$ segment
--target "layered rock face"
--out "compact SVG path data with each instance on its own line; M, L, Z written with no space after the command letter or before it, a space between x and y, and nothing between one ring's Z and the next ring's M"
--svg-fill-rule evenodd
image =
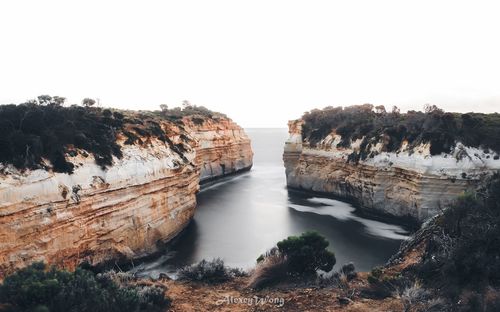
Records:
M76 166L73 174L59 173L44 169L19 171L10 166L0 166L0 277L35 261L41 261L70 269L85 261L95 265L111 260L139 258L157 251L160 243L168 241L183 229L194 215L200 179L214 178L232 172L252 167L252 153L249 140L243 130L229 119L223 118L215 119L207 118L197 126L190 118L185 117L180 125L166 122L161 125L169 142L150 137L141 138L141 144L124 144L127 138L121 134L118 139L123 155L122 159L113 158L113 165L104 169L96 165L93 157L82 150L74 150L67 159Z
M185 118L184 122L189 130L188 130L198 143L196 150L196 157L195 161L200 169L200 182L208 181L212 179L245 170L249 170L252 166L253 153L251 147L251 143L249 138L240 126L228 119L220 119L218 120L208 119L203 122L200 121L196 123L191 119Z
M387 214L399 217L410 217L418 221L422 221L436 214L443 207L463 192L475 188L479 180L495 171L500 169L500 161L494 152L467 147L458 143L451 153L431 156L429 144L422 144L410 152L404 143L399 152L382 152L382 142L372 148L378 149L375 157L357 161L350 161L350 155L359 150L362 139L352 142L349 147L338 147L341 137L333 132L313 148L302 139L302 119L289 122L289 138L285 145L284 154L287 182L289 187L327 193L354 201L363 209L373 212Z

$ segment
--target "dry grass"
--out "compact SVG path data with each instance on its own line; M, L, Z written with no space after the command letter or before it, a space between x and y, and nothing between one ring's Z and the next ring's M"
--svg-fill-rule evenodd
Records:
M257 265L251 274L250 281L249 279L248 287L254 289L260 289L277 283L286 279L288 271L288 265L286 259L286 257L281 254L277 253L273 253L268 255L261 261Z
M346 305L339 302L339 297L343 297L344 293L334 288L319 288L315 287L295 288L268 288L260 290L251 289L247 287L250 281L251 277L241 277L229 282L216 285L208 285L196 283L167 280L162 282L167 286L167 294L173 301L169 311L229 311L233 312L250 311L315 311L336 311L371 312L404 311L401 301L396 298L388 298L381 300L377 300L362 298L356 292L350 303ZM225 297L242 298L282 298L285 304L281 307L275 304L267 303L255 305L221 302ZM351 288L359 288L364 279L351 280Z

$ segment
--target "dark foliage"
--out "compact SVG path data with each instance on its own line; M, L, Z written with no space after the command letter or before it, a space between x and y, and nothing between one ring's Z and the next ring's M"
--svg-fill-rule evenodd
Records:
M357 274L354 263L350 262L351 263L344 264L338 272L346 276L347 280L349 280L349 281L357 277Z
M246 276L246 274L243 270L236 268L230 268L225 265L223 259L217 258L210 261L204 259L198 263L188 266L181 268L178 272L178 279L188 281L202 282L210 284L216 284L225 282L230 280L236 277Z
M36 169L42 167L42 158L50 160L54 171L71 173L74 165L67 161L65 154L69 145L88 151L93 154L98 164L104 167L111 164L113 155L120 158L121 154L120 148L116 143L116 131L122 127L121 119L114 119L110 113L104 113L99 109L86 108L77 106L65 107L57 105L40 105L32 103L16 105L0 105L0 162L14 165L19 169Z
M396 277L396 278L384 276L382 267L374 267L368 275L367 279L369 283L369 287L365 288L362 292L364 297L369 298L377 299L381 299L389 297L399 288L403 288L407 282L404 278L400 277Z
M315 109L304 114L302 118L305 122L302 131L303 137L313 146L333 131L342 136L342 141L338 144L344 147L349 146L352 140L366 138L362 144L360 154L355 157L363 159L370 157L370 147L378 142L384 142L385 151L392 152L398 150L404 140L408 141L411 148L422 143L431 143L430 151L433 156L445 152L449 152L455 145L459 141L468 146L491 149L500 154L500 114L485 114L471 113L465 114L447 113L434 106L427 106L424 112L410 111L403 115L396 109L389 113L380 107L374 108L370 103L356 106L344 107L327 107L322 110Z
M487 185L476 193L471 193L461 196L452 207L446 210L440 218L435 221L440 228L431 235L422 263L417 267L418 274L429 286L441 289L450 297L458 296L465 289L473 289L479 291L489 286L500 287L500 176L497 174L489 181Z
M218 117L227 118L227 116L221 113L212 111L207 108L203 106L187 105L182 108L177 107L170 109L167 107L163 107L161 111L155 111L154 113L159 116L166 119L173 121L179 120L186 116L193 116L192 120L195 124L199 125L203 124L204 118L214 118Z
M288 283L310 285L317 283L326 284L326 279L321 277L318 279L317 271L320 270L327 272L331 271L336 262L335 254L326 249L329 244L325 238L316 232L305 232L298 236L291 236L277 243L277 247L272 248L257 258L257 265L251 276L249 284L249 288L259 289L275 285L281 283ZM353 264L343 265L341 270L343 276L349 279L356 278L355 268ZM337 276L341 275L339 272Z
M74 165L67 160L67 155L73 147L83 150L93 155L97 164L104 168L112 164L113 157L122 158L121 147L116 143L117 135L121 133L127 138L124 144L143 144L143 137L154 137L166 143L184 159L184 146L179 144L175 145L169 140L159 122L163 118L170 118L162 115L167 113L136 113L132 114L89 106L85 107L77 106L63 107L64 98L58 97L40 96L38 101L34 100L20 105L0 105L0 163L11 164L20 169L39 169L44 167L45 163L42 159L49 159L53 171L58 172L73 173ZM214 113L202 107L191 107L181 111L183 117L191 114L212 116Z
M36 263L26 268L22 269L11 275L7 276L0 287L0 302L6 306L8 311L49 311L53 312L80 311L98 312L103 311L119 312L132 311L158 311L166 309L170 305L170 300L164 296L164 291L156 287L137 286L132 283L117 283L110 274L95 274L80 268L73 272L62 271L54 268L49 269L42 263Z
M325 238L316 232L309 231L297 236L291 236L277 243L278 251L285 256L288 262L291 274L297 274L314 273L318 270L322 270L327 272L331 270L336 263L336 259L334 254L326 249L330 243Z

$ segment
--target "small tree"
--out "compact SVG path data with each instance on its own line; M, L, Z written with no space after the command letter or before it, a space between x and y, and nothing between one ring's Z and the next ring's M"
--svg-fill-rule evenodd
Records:
M56 105L57 106L61 106L65 103L66 99L65 97L54 96L52 99L52 104Z
M318 270L322 270L327 272L331 270L336 262L335 254L326 249L330 243L325 238L316 232L309 231L297 236L291 236L277 243L278 250L286 257L290 268L290 273L295 274L315 273Z
M39 104L44 105L50 104L52 100L52 97L48 95L41 95L37 97L38 99Z
M384 105L380 105L375 107L375 112L378 114L385 114L386 112L385 106Z
M96 101L94 99L88 98L84 98L82 102L83 105L87 107L91 107L91 106L95 105Z
M160 108L162 112L164 112L168 111L168 105L166 104L160 104Z
M434 113L444 113L444 111L435 105L427 104L424 107L424 109L425 113L429 114Z
M49 95L41 95L37 97L37 99L30 100L25 104L34 104L47 105L58 106L62 106L66 100L66 98L65 97L55 96L53 97Z

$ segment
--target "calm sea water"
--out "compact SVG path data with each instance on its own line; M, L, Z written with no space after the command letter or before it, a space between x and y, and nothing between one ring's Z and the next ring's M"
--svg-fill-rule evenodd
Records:
M296 235L308 230L315 230L325 236L330 243L330 249L336 254L337 266L353 261L359 271L368 271L374 266L384 264L407 236L406 230L400 226L359 217L355 213L355 208L348 203L295 191L287 190L285 172L282 159L283 147L287 134L286 129L245 129L252 140L254 154L254 166L251 171L224 179L203 187L202 191L198 194L198 206L194 219L186 229L161 256L136 266L134 271L141 275L157 276L161 272L174 275L177 268L206 259L220 257L230 266L248 268L254 266L258 256L275 245L280 240L290 235Z

